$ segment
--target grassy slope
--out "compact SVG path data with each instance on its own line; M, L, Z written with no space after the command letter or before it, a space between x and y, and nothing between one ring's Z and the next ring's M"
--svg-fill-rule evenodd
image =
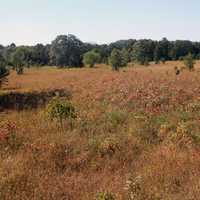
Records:
M49 88L65 88L72 91L73 97L72 101L78 113L78 117L74 123L74 127L71 131L66 122L65 131L61 130L55 122L51 122L45 119L42 110L17 112L13 111L0 114L0 199L72 199L88 200L93 199L98 192L112 192L116 199L131 199L132 195L136 200L175 199L198 199L200 192L199 175L200 160L199 151L200 129L200 104L199 99L200 83L199 62L196 66L197 70L193 72L183 71L180 76L175 76L173 66L182 64L171 62L164 65L146 67L127 68L119 73L110 71L106 66L95 69L80 69L62 70L45 68L40 70L36 69L27 70L23 76L16 76L13 72L9 78L9 83L5 90L25 91L30 90L41 90Z

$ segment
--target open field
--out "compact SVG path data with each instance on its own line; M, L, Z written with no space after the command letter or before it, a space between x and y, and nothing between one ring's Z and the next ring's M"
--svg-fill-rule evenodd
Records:
M184 70L179 76L175 75L174 66L183 66L182 62L167 62L166 64L152 65L148 67L134 66L122 68L120 72L114 72L107 66L99 66L93 69L60 69L45 67L41 69L33 68L27 70L24 74L19 76L12 72L9 78L8 85L4 86L3 92L12 91L40 91L48 89L65 89L72 94L71 102L75 106L78 117L74 120L72 130L66 122L62 130L57 123L47 120L43 113L44 108L32 110L17 111L11 110L0 112L0 199L18 200L23 199L37 199L90 200L95 199L98 192L111 193L116 200L198 200L200 195L200 184L199 180L200 172L200 70L200 61L195 64L195 71L191 72Z

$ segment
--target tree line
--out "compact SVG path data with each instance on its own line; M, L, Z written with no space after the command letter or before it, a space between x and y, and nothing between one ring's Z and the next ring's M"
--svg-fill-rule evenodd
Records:
M92 67L97 63L102 63L111 64L114 68L124 66L129 62L137 62L143 65L147 65L150 61L154 61L157 63L169 60L178 60L183 58L190 53L194 59L200 59L200 42L195 42L184 40L170 41L165 38L159 41L156 41L148 39L136 40L132 39L126 40L120 40L113 43L100 45L96 44L85 43L73 35L60 35L50 44L45 45L41 44L38 44L34 46L16 46L14 43L8 46L0 45L0 68L6 65L16 70L18 74L23 73L23 68L33 66L43 66L47 65L61 67L82 67L86 65Z

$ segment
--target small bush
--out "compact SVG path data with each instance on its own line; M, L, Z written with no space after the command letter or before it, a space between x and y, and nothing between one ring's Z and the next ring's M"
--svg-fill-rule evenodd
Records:
M191 53L189 54L188 55L184 57L184 63L187 68L191 71L195 68L194 67L195 62L194 62L192 54Z
M101 58L100 54L97 52L94 51L96 50L91 50L93 51L90 51L84 54L83 57L83 62L85 66L89 65L89 67L94 67L94 65L100 62Z
M97 194L97 196L96 200L114 200L114 198L112 194L107 192L101 192Z
M76 118L75 108L74 107L71 103L71 102L63 100L64 99L58 98L56 97L51 100L46 107L45 112L47 116L50 120L55 120L59 122L62 128L63 126L63 122L68 119L70 123L70 127L72 128L72 120Z
M4 83L8 80L7 79L6 77L9 75L9 71L6 67L6 62L2 55L0 55L0 89L3 84Z
M174 68L174 70L176 75L179 75L181 71L180 70L176 65Z
M125 113L121 111L113 111L106 114L107 121L108 120L114 127L118 127L116 126L121 125L126 121L127 117L126 113Z

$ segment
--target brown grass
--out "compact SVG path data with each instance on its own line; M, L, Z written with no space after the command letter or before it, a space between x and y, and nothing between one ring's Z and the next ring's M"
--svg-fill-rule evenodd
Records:
M179 76L175 76L174 65L183 66L181 62L168 62L164 65L152 65L148 67L132 66L123 69L119 72L113 72L106 66L99 66L94 69L52 69L48 68L26 70L24 75L18 77L13 71L9 77L8 85L4 87L4 91L42 91L48 89L66 89L72 92L72 101L78 113L78 117L74 122L72 131L66 122L63 130L55 123L44 118L43 109L28 111L7 111L0 114L0 199L45 199L90 200L95 199L97 192L110 192L118 200L134 199L136 200L175 199L189 200L198 199L200 194L199 175L200 159L199 155L200 111L199 93L200 89L199 61L194 72L183 71Z

